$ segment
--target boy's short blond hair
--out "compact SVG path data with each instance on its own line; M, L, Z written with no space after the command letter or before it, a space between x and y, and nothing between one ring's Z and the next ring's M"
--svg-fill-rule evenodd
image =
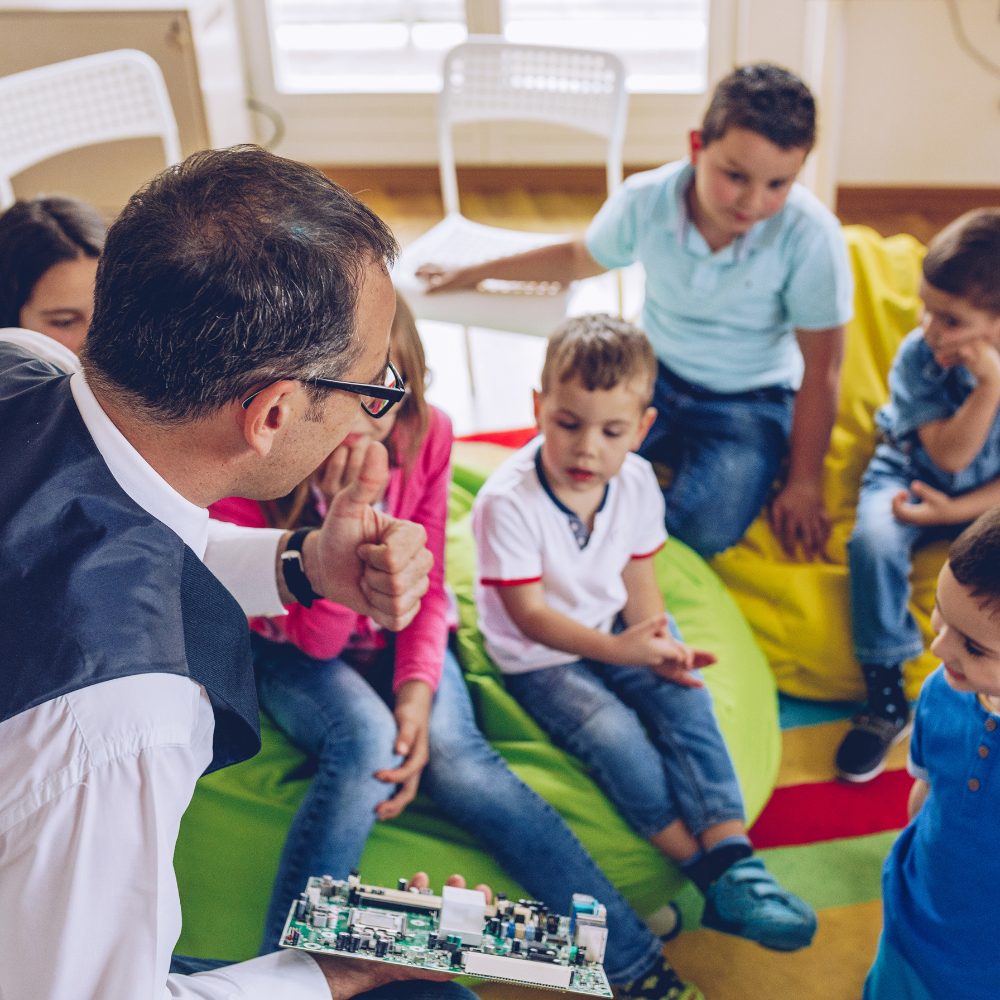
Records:
M932 239L923 262L923 275L928 283L941 291L966 300L973 306L1000 316L1000 208L979 208L966 213L953 221Z
M577 377L588 391L609 390L622 383L635 380L641 383L643 402L648 403L652 398L657 372L657 360L647 337L640 329L621 319L605 314L589 314L567 319L558 327L549 340L541 376L541 392L545 393L557 382L562 384Z

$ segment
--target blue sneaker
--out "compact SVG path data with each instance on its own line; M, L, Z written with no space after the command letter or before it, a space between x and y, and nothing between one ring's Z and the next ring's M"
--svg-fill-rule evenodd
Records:
M817 925L815 913L806 903L780 886L757 857L749 857L736 862L709 888L702 918L703 926L751 940L773 950L792 951L808 946L814 937Z

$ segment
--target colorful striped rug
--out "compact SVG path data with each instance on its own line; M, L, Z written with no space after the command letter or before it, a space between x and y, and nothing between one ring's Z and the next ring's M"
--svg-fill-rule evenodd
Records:
M883 860L906 819L906 802L912 780L905 771L908 742L893 748L886 771L867 785L849 785L835 779L833 757L855 705L812 703L781 697L783 756L776 791L749 833L762 858L781 882L817 908L820 926L812 947L790 955L771 952L739 939L697 927L701 901L695 890L688 889L680 901L688 930L666 947L667 954L684 976L699 984L709 1000L859 1000L865 975L874 956L881 925L880 878Z

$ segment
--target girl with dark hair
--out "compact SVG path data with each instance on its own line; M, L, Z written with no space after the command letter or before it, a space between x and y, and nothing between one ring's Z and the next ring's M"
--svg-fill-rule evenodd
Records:
M93 312L93 297L98 258L103 250L106 226L99 213L89 205L67 197L45 196L17 202L0 216L0 327L21 327L45 334L77 353L81 347Z

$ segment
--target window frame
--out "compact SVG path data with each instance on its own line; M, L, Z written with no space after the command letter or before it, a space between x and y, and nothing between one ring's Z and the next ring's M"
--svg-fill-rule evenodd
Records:
M319 164L360 165L430 165L436 163L436 93L397 92L367 93L281 93L275 88L266 0L245 0L239 6L252 97L279 113L286 131L277 152ZM687 133L703 110L706 94L633 93L625 147L625 162L637 164L658 164L687 154ZM458 144L462 161L497 166L511 163L572 165L593 163L593 145L557 137L547 144L529 141L530 153L526 154L514 131L509 142L499 142L485 126ZM709 0L708 80L716 79L732 65L735 48L735 8L742 0ZM500 0L465 0L469 34L500 34Z

